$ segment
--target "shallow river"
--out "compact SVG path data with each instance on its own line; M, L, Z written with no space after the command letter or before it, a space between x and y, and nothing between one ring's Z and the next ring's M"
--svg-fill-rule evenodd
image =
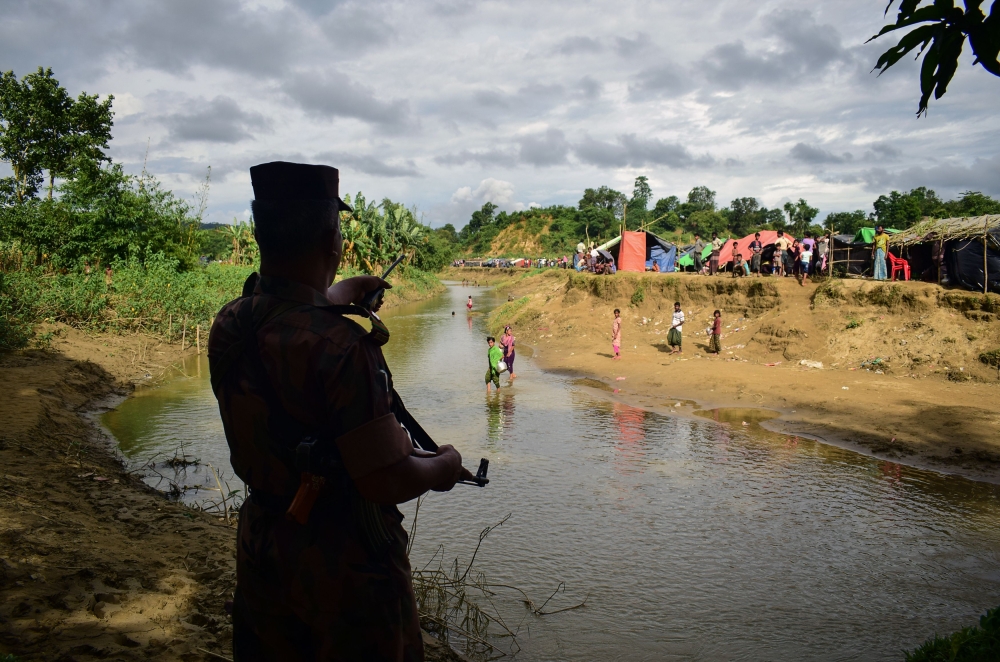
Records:
M545 607L554 610L587 600L585 608L542 617L527 617L513 594L499 596L498 605L511 628L520 623L518 660L630 660L897 659L935 631L942 633L976 622L979 615L1000 602L1000 487L887 463L823 444L748 428L649 413L595 396L571 377L542 372L523 354L516 359L517 384L489 397L485 396L485 311L498 302L489 291L452 287L440 298L387 313L392 338L385 352L408 408L439 443L454 443L474 471L480 456L491 458L490 485L484 489L458 486L449 494L432 493L421 505L412 561L421 568L443 544L445 559L469 559L482 528L513 515L484 542L475 565L491 582L517 585L540 605L562 581L566 588ZM176 369L177 377L157 388L141 390L103 420L135 463L148 461L181 485L216 486L207 464L223 469L221 478L232 489L243 489L232 473L204 356ZM183 443L185 452L201 461L176 477L162 463ZM187 500L218 499L219 491L187 490ZM477 314L467 317L463 301L473 293ZM401 507L410 521L414 504Z

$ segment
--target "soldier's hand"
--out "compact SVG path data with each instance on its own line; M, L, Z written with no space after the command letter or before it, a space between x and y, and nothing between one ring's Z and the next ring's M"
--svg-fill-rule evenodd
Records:
M392 285L376 276L365 275L348 278L337 282L327 290L327 298L335 305L359 304L367 294L380 288L391 289ZM381 303L375 308L375 312L381 307Z
M451 490L458 480L468 480L474 478L472 474L462 466L462 459L460 454L452 445L443 445L438 448L437 457L441 458L447 461L451 469L448 473L446 480L431 489L442 492Z

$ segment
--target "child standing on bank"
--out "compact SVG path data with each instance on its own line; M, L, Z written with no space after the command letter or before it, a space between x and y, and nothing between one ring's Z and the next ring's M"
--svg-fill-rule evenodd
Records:
M667 337L668 344L671 350L670 354L677 353L682 353L682 334L683 324L685 320L685 316L681 309L681 302L674 302L674 311L672 317L672 324Z
M612 327L612 340L614 355L613 360L620 360L621 331L622 321L620 317L620 309L615 308L614 311L614 319Z
M488 355L488 368L485 375L486 387L487 394L489 395L491 382L496 388L498 392L500 388L500 373L498 365L502 358L502 353L500 348L496 346L494 336L488 336L487 341L489 346Z
M722 320L720 310L715 310L713 314L714 316L709 345L709 351L718 354L722 353L721 352Z

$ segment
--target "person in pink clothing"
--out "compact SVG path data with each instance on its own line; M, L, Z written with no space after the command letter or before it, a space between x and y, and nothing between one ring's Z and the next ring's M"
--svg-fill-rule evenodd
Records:
M613 360L620 360L621 330L622 321L620 315L620 309L614 309L614 316L615 316L612 327L612 340L614 355Z
M508 383L513 382L516 377L514 370L514 362L516 357L515 350L515 339L512 333L511 327L507 325L501 338L500 343L503 354L504 361L507 366L509 376Z
M467 304L466 304L468 312L469 311L471 311L473 307L473 303L471 295L468 298Z

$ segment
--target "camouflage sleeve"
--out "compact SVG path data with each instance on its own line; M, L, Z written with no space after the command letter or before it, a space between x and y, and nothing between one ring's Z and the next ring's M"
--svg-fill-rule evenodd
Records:
M340 433L335 441L349 475L356 479L401 461L412 453L412 442L391 411L392 395L391 378L378 347L363 337L349 347L335 370L323 375L327 397L327 412L329 428Z

